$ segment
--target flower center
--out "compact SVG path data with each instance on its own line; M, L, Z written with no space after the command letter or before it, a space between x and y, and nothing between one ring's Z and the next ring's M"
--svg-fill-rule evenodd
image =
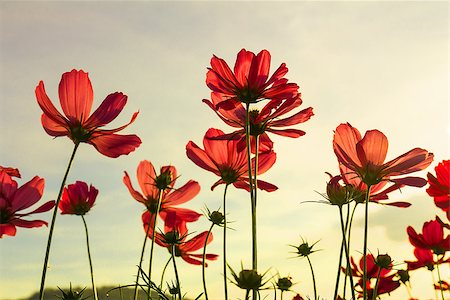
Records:
M260 112L258 109L253 109L249 111L250 132L250 135L254 136L258 136L264 133L266 128L265 123L257 123L255 122Z
M76 125L78 126L74 126L70 128L70 137L75 143L86 142L91 138L91 132L81 126L81 124Z
M241 102L249 104L250 103L256 103L259 97L260 97L260 93L256 90L252 89L248 86L246 86L241 89L238 89L236 92L238 98Z
M237 171L231 168L231 167L225 166L227 167L220 168L220 172L222 180L227 184L229 184L233 183L237 181L238 177Z
M73 206L73 209L76 215L84 215L89 211L91 207L90 206L87 202L81 202L83 201L79 202Z
M9 222L11 218L11 214L8 209L4 208L0 209L0 224L5 224L9 223Z

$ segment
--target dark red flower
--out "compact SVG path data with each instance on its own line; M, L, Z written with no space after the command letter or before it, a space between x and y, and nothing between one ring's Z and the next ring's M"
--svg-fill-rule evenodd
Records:
M444 232L442 224L437 220L433 220L424 223L421 234L417 234L417 232L410 226L408 226L407 231L408 237L409 235L409 240L413 246L423 249L427 249L432 250L434 254L440 255L445 253L446 251L450 251L450 235L444 238Z
M0 172L5 172L12 177L22 178L21 177L19 170L16 168L6 167L0 166Z
M45 212L51 210L55 205L55 201L49 201L40 206L36 209L27 213L18 213L32 206L38 202L41 198L43 193L45 182L43 178L36 176L32 179L18 188L18 183L8 174L6 172L0 171L0 239L4 235L15 236L16 232L16 227L32 228L35 227L47 226L47 222L42 220L26 220L22 218L32 214Z
M160 215L162 216L175 208L173 206L187 202L193 199L200 191L200 185L195 180L190 180L180 188L174 188L177 178L177 169L173 166L165 166L161 167L159 176L157 175L152 163L146 160L144 160L139 163L136 176L140 187L142 191L142 194L133 188L128 172L124 172L123 181L133 198L146 206L147 210L154 214L156 212L160 190L162 191L162 195L160 209ZM183 208L176 208L178 215L185 215L196 220L202 215L191 210Z
M171 254L175 244L175 256L180 257L187 262L191 264L198 265L202 265L202 254L196 254L195 252L203 248L205 243L208 232L205 231L187 240L189 233L187 229L186 222L191 222L194 220L186 218L186 216L177 214L177 208L167 213L163 218L165 223L164 228L164 234L157 232L155 234L155 242L159 245L168 249ZM142 219L144 226L144 230L149 232L148 235L150 238L153 236L152 227L148 228L148 226L153 224L148 211L142 215ZM216 260L219 255L211 254L206 254L206 260ZM211 233L206 244L209 244L213 239L213 234Z
M429 249L425 249L419 248L415 247L417 248L414 248L414 254L417 260L418 261L405 261L407 264L407 269L410 270L415 270L422 267L426 267L430 271L434 270L434 266L436 262L433 256L433 252ZM443 257L439 259L439 264L450 262L450 258L446 259L445 261Z
M225 140L215 139L225 134L221 130L210 128L205 135L203 140L204 150L190 140L186 146L186 152L188 157L198 166L217 175L221 178L211 187L212 191L218 184L232 184L237 188L249 190L248 177L248 166L246 149L238 149L239 140ZM275 152L271 151L259 154L258 159L258 175L265 172L275 163L276 157ZM274 185L258 179L258 188L271 192L278 188ZM252 163L253 173L255 166L255 159L252 159Z
M435 205L447 213L447 217L450 221L450 160L444 160L435 167L436 177L430 173L427 174L429 186L426 191L430 196L434 198Z
M368 299L372 299L374 291L375 286L375 282L379 272L380 276L378 283L377 295L379 295L392 292L400 286L399 282L394 280L395 274L390 274L392 266L392 263L389 264L389 269L382 268L381 272L379 267L376 265L374 256L371 254L366 255L367 267L367 276L366 289L367 295L369 295ZM351 276L359 278L358 282L355 287L359 288L358 293L358 299L363 297L362 285L363 287L363 267L364 261L362 256L359 262L359 265L357 265L351 256ZM345 272L345 268L341 269Z
M436 284L434 284L434 288L435 290L450 291L450 284L447 282L443 280L442 280Z
M215 56L211 60L211 68L209 68L206 77L206 84L213 92L217 92L223 94L225 99L216 105L225 109L233 109L241 102L246 104L255 103L264 99L280 100L292 98L298 94L298 85L294 83L288 83L288 80L283 76L289 71L283 62L270 78L269 77L271 55L267 50L263 50L256 55L252 52L243 49L238 53L233 72L224 60Z
M311 107L302 110L288 117L282 118L285 115L301 105L302 101L299 94L291 98L279 100L270 100L261 110L255 109L250 110L249 114L250 128L250 134L252 137L252 143L254 143L254 137L259 136L260 142L260 151L264 152L272 149L272 142L268 136L267 132L287 137L296 138L305 134L305 132L299 129L285 128L286 127L299 124L307 121L314 115ZM218 104L223 102L226 97L222 94L213 92L211 95L212 102L206 99L203 100L226 124L239 129L229 134L224 135L222 138L233 138L237 139L245 135L246 113L246 109L240 102L235 108L228 110L221 107Z
M61 105L64 115L59 112L46 94L43 81L40 81L35 90L36 97L39 105L43 111L41 121L45 131L50 135L56 137L63 136L67 136L76 144L83 142L93 145L99 152L106 156L115 158L121 155L128 154L136 149L141 144L141 140L135 135L119 135L115 133L124 129L136 119L138 112L134 113L129 123L118 128L109 130L99 129L114 120L120 113L124 107L127 101L127 96L118 92L108 95L94 113L90 114L93 102L93 89L87 73L83 71L74 70L63 74L59 86L59 96Z
M61 210L61 214L66 214L85 215L93 206L95 202L96 198L98 194L98 190L91 185L88 187L87 183L81 181L77 181L73 184L70 184L64 188L60 203L59 204L59 209Z
M423 179L415 177L406 177L398 179L394 179L390 177L400 176L422 170L429 166L433 160L434 155L423 149L415 148L400 156L390 161L384 163L388 148L388 141L385 135L381 132L377 130L368 130L363 138L357 129L346 123L338 126L335 132L333 142L333 148L339 162L341 163L359 177L366 184L371 186L384 181L390 181L404 185L422 187L427 183Z

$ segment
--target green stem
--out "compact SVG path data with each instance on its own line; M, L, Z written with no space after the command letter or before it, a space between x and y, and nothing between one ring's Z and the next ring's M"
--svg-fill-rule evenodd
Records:
M179 300L182 300L181 291L181 287L178 273L176 265L175 258L176 244L172 245L172 250L171 252L173 264L176 280L178 291Z
M48 238L46 252L44 262L41 279L39 299L42 300L44 299L44 291L46 275L51 245L56 218L59 204L61 199L60 199L67 179L72 162L73 162L76 151L80 143L75 143L73 151L71 156L64 176L58 194L53 212Z
M172 258L172 256L170 256L167 262L164 267L162 272L161 279L160 283L159 288L162 289L163 283L165 272Z
M150 253L149 268L149 272L148 276L149 278L148 295L147 299L152 299L151 294L151 283L152 267L153 255L155 240L156 232L156 227L157 219L161 206L162 198L163 194L163 190L160 189L159 192L158 198L157 209L154 215L154 220L152 228L151 248ZM151 213L150 216L151 218ZM150 223L149 226L150 228Z
M336 279L335 290L333 300L336 300L338 293L339 282L340 278L342 261L343 253L344 249L344 245L345 239L342 239L341 244L339 258L339 262L338 266ZM347 213L346 218L345 233L347 229L349 221L349 203L347 206L348 209Z
M341 228L343 239L344 248L346 257L347 264L346 273L347 274L349 270L350 258L348 247L346 239L346 234L343 219L342 207L339 207L340 218ZM350 276L350 280L352 296L352 299L356 299L355 295L354 290L353 276Z
M311 270L313 283L314 293L314 300L318 300L317 295L316 284L315 277L311 261L310 260L309 256L306 256L307 259Z
M251 152L250 129L250 104L246 102L246 121L245 126L246 140L247 152L248 170L249 184L251 205L252 221L252 269L257 271L257 252L256 219L256 203L254 195L254 187L252 171L251 160ZM252 295L254 300L256 299L256 291L253 291Z
M147 226L146 235L145 233L144 241L142 249L140 258L139 265L136 277L136 283L134 289L134 295L133 299L136 300L138 299L138 288L137 290L139 279L140 273L142 269L143 256L144 256L146 244L147 241L150 228L150 226ZM149 211L150 215L152 214Z
M246 300L250 299L249 298L250 290L246 290L245 299Z
M85 220L84 215L81 215L82 220L84 225L86 237L87 251L89 262L91 279L93 292L94 294L94 299L97 300L98 300L97 290L95 285L94 278L93 267L90 250L89 242L89 238L87 225Z
M228 300L227 278L227 264L226 243L226 234L227 222L226 201L226 197L227 191L229 184L226 184L224 191L223 202L223 213L224 221L223 219L224 224L223 229L223 263L224 283L224 292L225 300Z
M433 284L432 283L433 287L433 288L435 292L435 294L436 300L438 300L438 294L436 288L435 290L434 287L434 285L436 281L435 278L433 271L434 270L430 270L431 275Z
M351 231L353 220L354 215L356 208L358 204L359 203L355 202L355 206L353 208L350 219L348 223L348 227L346 224L346 229L349 228L346 231L348 235L347 242L347 248L349 253L350 253L351 239ZM348 274L347 270L350 270L350 262L347 261L347 265L346 269L344 285L343 297L345 300L346 290L347 278ZM354 289L354 286L351 286L352 290ZM352 276L351 273L350 276Z
M378 287L380 278L381 272L383 268L380 267L378 271L375 285L373 293L373 298L371 299L376 300Z
M367 281L367 252L368 230L368 207L370 199L370 195L371 185L367 185L367 191L365 204L365 208L364 229L364 236L363 257L363 300L367 300L367 287L366 289Z
M206 258L206 249L209 237L213 228L215 224L213 223L212 223L208 232L206 238L203 249L202 262L202 276L203 286L205 297L206 300L208 300L207 290L206 285L206 276L205 272Z
M283 289L281 292L280 299L281 300L283 300L283 291L284 293ZM276 298L276 292L275 294L275 300Z
M440 273L439 264L439 257L440 256L436 255L437 260L436 263L436 267L438 275L439 284L442 298L442 300L446 300L444 298L443 288L442 287L442 282Z

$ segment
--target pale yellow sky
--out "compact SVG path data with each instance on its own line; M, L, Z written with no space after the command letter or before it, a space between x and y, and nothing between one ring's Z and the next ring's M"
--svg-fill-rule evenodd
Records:
M96 186L100 191L96 206L86 218L90 227L94 265L97 283L124 285L132 282L141 249L143 234L140 222L142 206L132 199L122 182L123 170L134 175L138 163L145 158L156 166L174 164L181 175L180 184L192 179L199 181L203 191L188 207L200 211L206 203L212 209L221 205L222 189L211 192L209 187L218 179L193 164L185 155L185 145L190 139L198 144L209 127L230 131L200 100L209 96L204 74L213 53L233 65L237 52L242 48L255 52L266 49L272 53L272 71L283 62L287 63L289 80L299 84L305 107L312 106L316 115L308 122L296 127L306 131L306 135L298 139L274 137L277 162L263 177L280 188L275 194L260 193L258 204L259 253L261 270L272 268L272 273L290 274L297 283L294 288L304 295L312 295L311 279L306 261L288 259L291 249L286 245L300 243L300 235L312 242L320 239L319 248L323 250L312 256L321 297L332 298L339 241L337 209L319 204L300 202L321 199L315 191L324 192L326 179L325 171L337 173L337 164L331 145L333 131L340 123L349 122L362 132L375 128L384 132L390 141L389 160L415 147L425 148L435 154L436 162L449 158L448 45L448 2L89 2L0 2L0 123L2 135L0 164L20 168L24 182L36 175L46 178L45 200L54 199L73 145L67 138L51 139L40 126L41 112L34 97L34 87L43 79L50 98L58 105L57 88L62 73L75 68L89 72L95 95L94 108L111 92L120 91L129 96L128 105L112 126L125 123L134 111L140 110L139 118L126 131L140 136L144 144L131 155L114 159L103 157L88 145L81 145L68 181L83 180ZM410 188L394 194L393 199L411 200L413 206L407 209L372 206L369 247L372 251L389 252L395 261L413 260L412 248L407 241L406 228L409 224L420 230L422 223L440 214L424 191ZM47 233L46 228L18 230L16 237L6 237L0 242L0 299L25 297L38 289ZM47 281L48 286L90 285L82 225L78 217L58 216ZM230 264L235 267L250 265L250 205L245 192L230 190L229 195L230 218L237 230L229 234ZM182 284L192 289L189 296L201 293L200 268L180 263ZM423 270L412 273L414 295L422 299L435 295L429 288L429 274ZM212 299L221 299L221 261L212 264L207 273ZM157 249L156 269L166 262L166 249ZM221 234L216 231L216 240L208 249L220 255ZM354 237L362 236L361 215L357 214ZM210 225L203 219L191 229L200 232ZM402 288L389 299L404 299L406 291ZM231 288L232 299L244 296L239 289ZM361 241L355 238L354 254L359 256ZM50 213L41 216L49 221Z

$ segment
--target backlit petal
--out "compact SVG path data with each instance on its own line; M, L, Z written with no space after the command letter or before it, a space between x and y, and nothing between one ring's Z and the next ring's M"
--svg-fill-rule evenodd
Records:
M142 143L139 137L135 135L102 134L94 133L88 143L93 145L100 153L106 156L114 158L124 155L128 154L136 149Z
M122 93L117 92L107 96L101 104L87 120L83 125L87 128L94 128L103 126L109 123L115 119L120 113L123 109L127 102L127 96Z
M80 121L82 124L89 116L93 101L93 89L87 73L82 70L79 71L75 70L63 74L59 86L59 95L61 106L65 114L71 121L76 120Z

